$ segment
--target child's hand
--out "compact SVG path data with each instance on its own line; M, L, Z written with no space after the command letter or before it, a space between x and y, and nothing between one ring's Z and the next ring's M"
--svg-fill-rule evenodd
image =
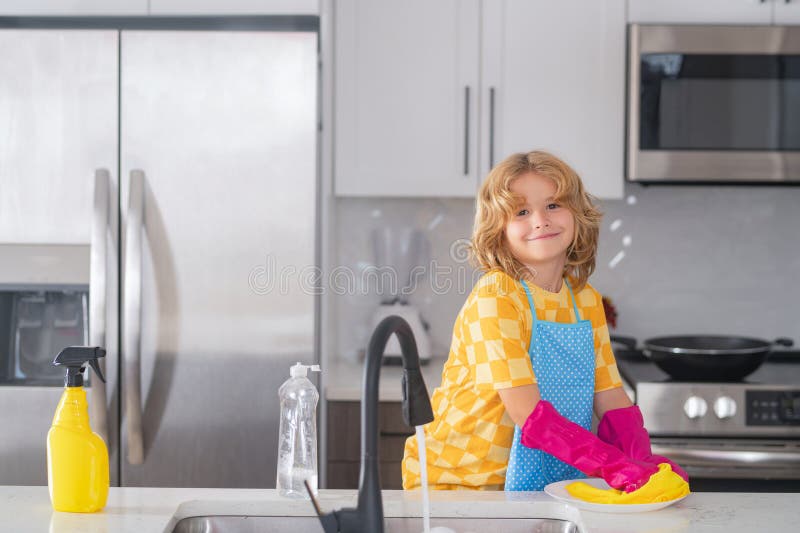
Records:
M623 408L609 410L603 416L598 426L597 435L603 441L610 444L632 458L649 464L656 465L663 463L668 463L674 472L688 482L688 475L681 467L671 460L662 456L652 454L649 434L644 427L642 413L637 405Z
M663 463L658 465L659 471L651 476L647 483L639 489L629 493L614 489L600 489L583 482L571 483L565 487L569 494L577 498L591 503L612 504L644 504L671 501L684 496L690 493L688 483L680 476L673 471L668 463Z
M671 460L665 457L658 455L650 455L645 461L650 463L659 465L663 463L669 464L673 472L677 474L687 482L689 481L688 473L677 464Z

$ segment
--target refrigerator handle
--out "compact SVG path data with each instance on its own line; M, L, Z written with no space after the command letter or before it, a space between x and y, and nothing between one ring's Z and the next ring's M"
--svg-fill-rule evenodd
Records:
M142 426L140 353L141 343L142 232L143 222L143 202L144 172L140 170L132 170L130 174L129 197L126 232L124 268L123 349L123 385L127 431L127 459L130 464L142 464L144 460L144 452Z
M91 229L89 315L89 345L102 347L113 353L106 345L107 279L107 234L109 222L110 187L110 174L107 169L101 168L95 170L93 215ZM91 388L91 419L96 431L108 445L107 399L106 384L93 376ZM102 372L107 376L105 358L100 358L99 363Z

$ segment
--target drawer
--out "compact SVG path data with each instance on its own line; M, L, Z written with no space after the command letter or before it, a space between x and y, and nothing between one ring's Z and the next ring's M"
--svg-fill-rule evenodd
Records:
M406 425L402 413L402 402L381 402L379 413L379 426L381 434L402 435L410 435L415 433L415 429Z
M329 402L327 416L327 461L359 461L361 445L360 436L360 402ZM381 460L401 461L402 457L404 444L407 437L414 433L413 429L406 426L402 418L402 406L400 402L380 402L379 407L379 450Z
M333 461L328 463L327 470L326 489L358 489L359 478L360 474L360 463L356 462ZM398 462L381 462L379 465L381 488L387 490L398 490L402 489L402 477L401 464Z

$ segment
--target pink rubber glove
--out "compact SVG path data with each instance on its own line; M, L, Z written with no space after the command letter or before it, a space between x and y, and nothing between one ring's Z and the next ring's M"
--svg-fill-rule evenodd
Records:
M638 405L606 411L598 427L598 437L605 442L615 447L633 459L655 465L669 463L673 471L682 477L685 481L689 481L688 474L677 464L665 457L652 454L649 435L643 424L643 418Z
M560 415L550 403L544 400L540 400L521 428L521 443L527 447L539 449L550 454L590 476L601 477L612 487L627 492L631 492L643 486L658 469L656 466L630 459L618 449L602 441L589 431Z

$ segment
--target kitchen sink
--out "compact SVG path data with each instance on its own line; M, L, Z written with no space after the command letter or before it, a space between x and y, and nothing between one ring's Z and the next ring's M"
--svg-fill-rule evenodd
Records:
M183 518L177 523L171 533L280 533L284 532L297 533L318 533L323 530L317 517L261 516L234 516L212 515ZM455 518L431 518L431 527L448 527L459 533L493 531L502 531L506 533L579 533L578 527L570 521L542 518ZM394 517L385 519L387 533L420 533L423 527L421 518Z

